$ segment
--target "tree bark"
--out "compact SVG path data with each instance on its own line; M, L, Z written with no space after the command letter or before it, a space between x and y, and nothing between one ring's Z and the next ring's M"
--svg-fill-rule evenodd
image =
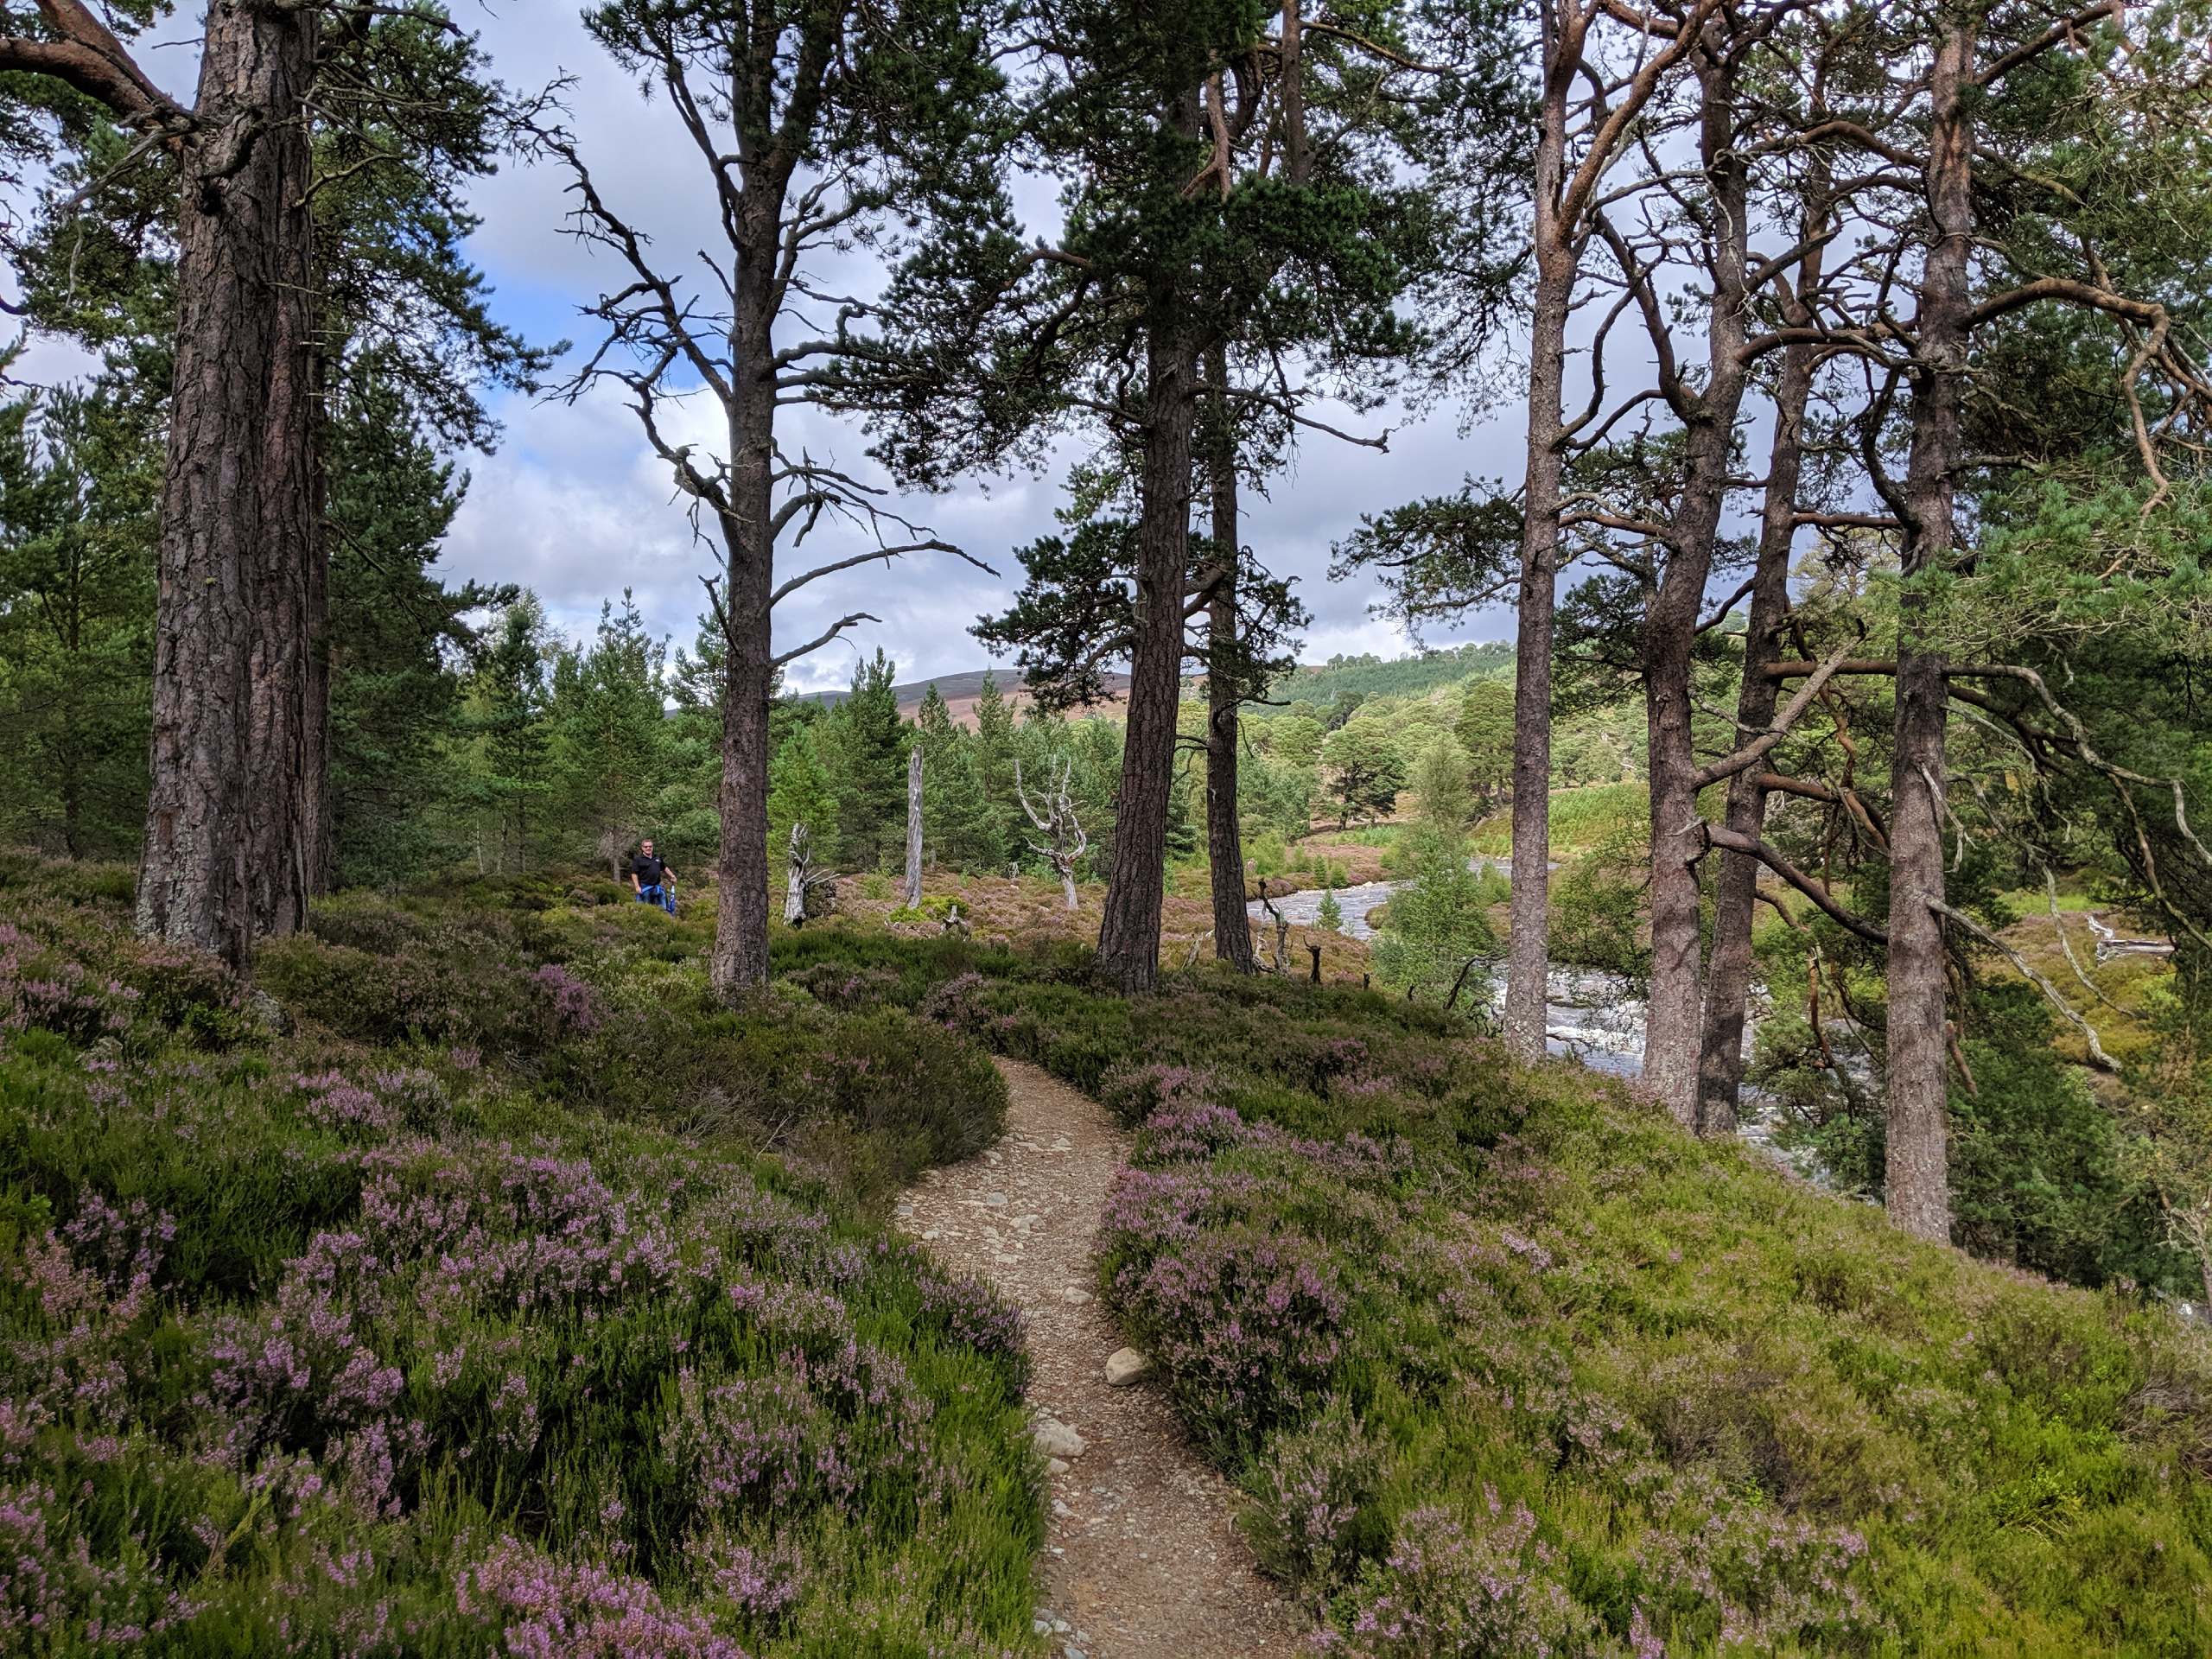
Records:
M1963 9L1948 15L1933 66L1927 188L1932 233L1923 270L1918 347L1904 509L1903 571L1894 728L1888 947L1886 1206L1892 1222L1911 1234L1942 1241L1949 1237L1945 946L1937 905L1946 897L1942 833L1946 700L1942 654L1926 632L1929 607L1922 577L1947 565L1953 545L1955 477L1962 455L1962 407L1969 322L1975 36L1974 14Z
M216 6L207 19L197 107L200 123L187 144L179 219L175 386L162 494L149 806L135 918L140 932L247 964L256 924L283 931L302 920L308 876L302 792L310 760L308 628L315 600L311 352L313 251L308 213L309 145L302 111L314 69L315 13L302 10Z
M1575 70L1560 46L1552 6L1543 7L1546 82L1540 115L1535 166L1535 253L1536 274L1532 316L1521 573L1518 594L1513 754L1511 884L1504 1035L1509 1053L1531 1064L1545 1055L1548 963L1548 795L1551 766L1550 708L1562 457L1566 327L1577 271L1573 232L1561 218L1568 98Z
M724 1003L734 1003L766 986L769 973L768 887L769 708L776 668L772 643L775 385L771 333L776 309L767 257L739 259L728 423L731 460L722 532L726 552L726 584L721 605L725 637L716 932L709 963L710 989Z
M922 824L924 763L922 745L918 738L911 748L907 783L907 818L906 848L906 871L905 905L910 909L920 906L922 886L923 829Z
M252 885L256 937L283 937L305 926L308 899L321 890L329 685L327 660L327 556L320 450L323 413L319 314L312 295L321 269L312 256L312 225L299 232L310 257L284 276L289 300L282 315L283 359L301 368L273 399L266 453L274 532L266 618L257 640L248 765L249 878ZM304 170L289 200L301 200L309 181ZM288 336L295 327L307 332L296 343Z
M1708 368L1704 388L1687 393L1684 473L1669 533L1665 571L1646 613L1643 646L1649 761L1650 913L1653 959L1642 1076L1676 1121L1688 1128L1695 1123L1701 1012L1700 860L1706 850L1698 811L1693 728L1692 657L1730 472L1735 429L1745 380L1747 169L1738 149L1735 88L1724 41L1700 55L1701 151L1712 194L1709 249Z
M1779 703L1779 682L1758 671L1789 609L1788 584L1803 453L1803 424L1815 367L1815 347L1809 340L1786 347L1774 399L1775 418L1751 594L1736 721L1739 742L1770 728ZM1759 864L1749 855L1728 850L1720 854L1698 1068L1696 1128L1701 1135L1723 1136L1736 1133L1744 1065L1743 1046L1753 966L1752 934ZM1730 779L1723 823L1733 833L1758 841L1763 831L1767 791L1760 768L1751 766ZM1821 282L1822 261L1816 251L1800 267L1789 323L1803 325ZM1828 216L1827 168L1816 161L1803 228L1808 236L1826 226Z
M1157 279L1150 307L1135 626L1122 772L1116 798L1112 858L1097 950L1100 969L1127 994L1148 991L1156 985L1164 882L1165 835L1172 787L1184 637L1183 599L1187 568L1196 349L1179 315L1172 283Z
M1219 569L1209 605L1209 644L1206 791L1208 850L1217 958L1245 975L1257 972L1248 912L1238 805L1239 712L1243 690L1236 671L1236 575L1241 556L1234 431L1227 397L1226 346L1217 342L1209 353L1208 375L1215 389L1210 409L1212 428L1208 465L1211 488L1211 537Z

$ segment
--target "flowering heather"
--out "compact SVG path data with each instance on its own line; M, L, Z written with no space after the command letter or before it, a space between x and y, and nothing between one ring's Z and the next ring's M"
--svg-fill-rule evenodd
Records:
M982 995L985 982L980 975L970 972L951 977L932 988L921 1000L917 1010L920 1016L952 1030L973 1036L982 1035L995 1021Z
M1388 1553L1351 1596L1346 1632L1325 1650L1366 1659L1541 1659L1588 1652L1596 1645L1597 1623L1564 1588L1559 1553L1539 1538L1536 1518L1526 1504L1506 1506L1487 1488L1474 1516L1465 1520L1440 1506L1422 1507L1404 1515Z
M1245 1529L1266 1568L1311 1599L1324 1601L1351 1584L1363 1554L1372 1554L1381 1518L1376 1504L1389 1448L1369 1431L1346 1396L1337 1394L1306 1420L1272 1436L1245 1471L1244 1487L1254 1501L1245 1517Z
M601 1017L592 986L573 976L563 966L549 963L537 969L531 980L540 994L550 1001L556 1023L566 1031L584 1035L598 1029Z
M1334 1266L1317 1243L1287 1230L1266 1235L1246 1228L1198 1228L1176 1213L1176 1205L1133 1204L1125 1185L1102 1229L1102 1243L1114 1262L1110 1290L1133 1326L1166 1369L1173 1390L1196 1432L1213 1444L1249 1444L1327 1388L1342 1353L1346 1301ZM1127 1224L1139 1216L1154 1221L1157 1231Z
M185 1591L165 1581L161 1562L148 1556L136 1540L112 1561L96 1561L71 1510L48 1484L0 1484L0 1651L22 1654L76 1651L109 1653L150 1650L198 1610Z
M1141 1123L1161 1114L1192 1106L1206 1107L1216 1093L1212 1077L1204 1071L1180 1065L1151 1064L1114 1071L1103 1078L1097 1088L1097 1097L1125 1123Z
M1020 1311L1008 1306L981 1281L963 1277L945 1277L926 1268L917 1268L915 1275L921 1292L921 1309L925 1318L942 1321L946 1332L955 1340L982 1353L1001 1356L1027 1370L1023 1317Z
M916 1249L861 1224L838 1201L719 1139L710 1147L577 1113L546 1079L601 1099L592 1050L617 1020L582 974L550 963L525 978L557 1047L516 1071L499 1027L473 1027L467 982L428 1027L492 1033L365 1052L313 1033L283 1041L196 1014L171 1024L106 970L130 971L126 934L62 940L0 922L0 1008L21 1015L0 1034L0 1651L402 1654L425 1650L578 1659L764 1659L807 1648L818 1630L866 1630L881 1651L938 1651L942 1608L959 1605L980 1653L1027 1643L1035 1522L1017 1317L980 1286L944 1277ZM200 969L155 960L149 983L190 988ZM86 1014L35 987L80 987ZM231 989L191 1006L220 1012Z
M515 1659L747 1659L736 1641L715 1632L703 1615L669 1611L651 1585L594 1564L559 1562L509 1537L463 1573L456 1588L457 1609L462 1618L480 1621L501 1653Z
M1433 1013L1346 990L1206 978L1148 1001L1090 992L1058 963L987 958L933 995L965 1028L1104 1097L1138 1133L1100 1229L1101 1281L1196 1436L1252 1501L1243 1523L1262 1560L1321 1620L1319 1650L1371 1659L1481 1656L2010 1651L2037 1656L2212 1653L2212 1352L2164 1311L2119 1294L2092 1298L1901 1237L1871 1209L1811 1194L1732 1146L1694 1142L1619 1086L1566 1065L1525 1072Z
M11 925L0 936L0 1033L35 1029L48 1031L80 1045L118 1037L129 1029L137 991L112 978L91 972L83 963L56 956Z

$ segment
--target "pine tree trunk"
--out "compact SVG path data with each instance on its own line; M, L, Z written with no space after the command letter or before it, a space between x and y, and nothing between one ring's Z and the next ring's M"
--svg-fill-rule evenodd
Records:
M1788 607L1788 579L1802 459L1802 428L1812 378L1813 348L1802 346L1788 348L1776 399L1776 421L1745 642L1745 665L1737 710L1738 741L1747 741L1771 724L1779 702L1779 683L1757 671L1770 654ZM1752 938L1758 862L1746 855L1723 851L1716 883L1713 927L1699 1064L1697 1130L1704 1135L1735 1134L1744 1066L1743 1046L1753 962ZM1729 781L1725 817L1726 829L1753 838L1762 834L1766 801L1757 766L1736 773Z
M1212 540L1221 567L1210 603L1206 785L1207 830L1216 955L1242 974L1256 974L1257 963L1250 935L1238 806L1239 711L1242 688L1236 674L1236 575L1241 559L1235 440L1226 396L1226 347L1217 343L1209 353L1208 373L1214 387L1209 461Z
M1669 595L1666 582L1648 607L1644 649L1649 764L1650 878L1649 893L1652 957L1642 1073L1643 1081L1676 1122L1688 1128L1694 1117L1695 1069L1701 1016L1700 889L1694 861L1703 849L1699 836L1690 703L1691 634L1696 625L1695 603L1703 588L1701 576L1694 591ZM1688 600L1687 620L1678 601Z
M175 385L162 496L149 805L135 918L140 932L246 964L257 922L282 931L303 919L307 878L302 811L310 738L307 707L315 536L312 494L311 232L308 211L308 145L302 110L313 72L316 13L309 10L216 6L207 16L197 108L204 123L187 151L179 218Z
M334 673L327 612L330 583L327 477L324 457L330 362L323 338L310 342L310 418L308 524L310 537L307 612L306 679L303 696L305 741L301 819L306 874L305 899L327 894L335 887L337 806L331 790L331 695Z
M1969 315L1974 28L1970 12L1951 13L1932 67L1928 193L1934 236L1926 257L1920 303L1921 331L1904 505L1905 523L1895 711L1887 964L1887 1081L1886 1205L1891 1221L1910 1234L1941 1241L1949 1237L1945 949L1939 913L1931 906L1944 899L1943 796L1947 703L1942 655L1925 633L1929 607L1919 577L1946 567L1952 548L1955 480L1962 455L1962 406Z
M83 769L66 765L61 770L62 840L65 851L73 859L84 856L82 842L83 797ZM73 569L68 605L67 608L67 621L65 647L67 657L73 661L83 651L82 627L85 596L80 559Z
M709 959L709 988L722 1002L733 1004L766 986L769 973L768 888L769 707L776 671L770 636L774 541L772 527L774 375L770 332L773 312L766 261L739 262L735 369L729 411L731 465L727 486L729 511L721 522L727 557L723 610L728 623L724 666L716 932Z
M1737 712L1738 741L1746 741L1772 724L1779 702L1780 683L1757 671L1770 653L1789 607L1788 585L1803 453L1803 423L1815 366L1815 348L1808 342L1787 346L1774 398L1775 419L1745 646L1745 665ZM1753 966L1752 934L1759 864L1746 855L1723 851L1715 885L1713 928L1700 1052L1696 1128L1700 1135L1722 1137L1736 1133L1744 1068L1743 1047ZM1728 781L1725 826L1739 836L1761 836L1767 797L1754 766L1736 774ZM1807 321L1808 300L1819 290L1823 264L1817 250L1800 265L1796 301L1787 319L1793 326ZM1804 227L1808 234L1826 225L1829 213L1826 167L1815 162Z
M248 869L257 937L283 937L304 926L317 842L322 721L315 700L327 683L318 663L327 590L315 461L320 423L312 228L304 207L294 207L308 193L309 156L302 143L280 181L286 213L283 262L278 274L276 354L263 448L264 597L255 646L248 746Z
M1098 947L1100 969L1126 993L1148 991L1156 985L1164 882L1165 837L1172 790L1184 637L1183 603L1187 563L1196 351L1176 313L1173 294L1161 283L1154 295L1148 341L1135 629L1122 772L1116 797L1111 861Z
M906 880L905 903L908 908L919 907L922 890L924 760L921 743L918 739L911 747L907 784L907 817L906 847Z
M1551 767L1550 706L1560 507L1566 329L1576 270L1570 228L1559 221L1566 149L1567 101L1573 66L1556 66L1547 8L1547 84L1540 115L1535 173L1535 288L1532 316L1521 579L1518 595L1511 828L1511 888L1504 1035L1509 1053L1528 1064L1545 1054L1548 962L1548 793Z
M1725 61L1701 61L1701 149L1713 194L1707 372L1703 388L1691 392L1682 486L1670 524L1664 574L1646 613L1644 652L1649 763L1650 912L1653 957L1642 1077L1677 1122L1688 1128L1695 1121L1701 1018L1700 858L1705 849L1698 816L1693 726L1692 656L1733 455L1734 435L1745 382L1747 177L1738 148L1733 77Z

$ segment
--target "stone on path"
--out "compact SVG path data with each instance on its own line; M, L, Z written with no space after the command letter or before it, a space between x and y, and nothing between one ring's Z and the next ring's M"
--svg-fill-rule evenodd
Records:
M1121 1388L1131 1386L1141 1379L1150 1370L1150 1363L1144 1354L1132 1347L1123 1347L1109 1357L1105 1363L1105 1380L1109 1387Z
M1081 1456L1087 1448L1087 1440L1071 1427L1048 1414L1040 1414L1035 1421L1033 1437L1038 1450L1050 1459L1072 1459Z

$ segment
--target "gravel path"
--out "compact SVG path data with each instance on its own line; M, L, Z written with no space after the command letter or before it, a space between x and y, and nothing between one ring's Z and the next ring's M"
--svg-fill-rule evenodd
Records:
M1036 1413L1073 1429L1085 1445L1079 1453L1056 1463L1038 1617L1052 1634L1058 1659L1246 1659L1294 1653L1301 1623L1261 1576L1231 1525L1235 1494L1190 1446L1164 1395L1149 1382L1109 1388L1105 1362L1125 1344L1096 1300L1090 1248L1108 1192L1130 1147L1103 1108L1033 1067L1000 1059L1012 1096L1007 1133L995 1147L960 1166L931 1171L899 1203L899 1226L927 1243L950 1266L988 1281L1027 1315L1034 1371L1029 1398Z

